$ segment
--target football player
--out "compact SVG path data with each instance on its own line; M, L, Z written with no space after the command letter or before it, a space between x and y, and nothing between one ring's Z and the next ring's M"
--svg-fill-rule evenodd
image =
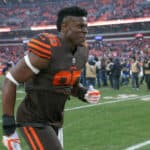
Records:
M86 43L87 25L87 12L85 9L75 6L64 8L58 12L57 27L60 34L56 35L49 33L42 33L32 38L28 43L28 52L6 75L4 82L2 93L3 101L3 114L2 118L3 122L3 143L8 149L19 150L20 149L19 138L15 128L18 126L23 136L32 150L61 150L63 149L58 138L59 133L58 132L61 127L62 129L64 107L66 102L70 95L74 96L85 102L94 103L98 103L100 96L99 90L93 89L89 90L85 88L79 83L80 79L81 71L87 61L88 55L88 48ZM15 120L14 110L16 97L16 90L19 83L24 83L26 95L17 110L17 115ZM17 145L15 149L13 145Z

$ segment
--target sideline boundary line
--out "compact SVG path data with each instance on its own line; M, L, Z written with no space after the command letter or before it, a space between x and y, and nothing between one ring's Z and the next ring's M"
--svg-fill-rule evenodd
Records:
M127 98L123 98L120 100L115 100L101 103L95 104L91 104L77 107L70 108L66 108L65 111L69 111L82 109L92 107L101 105L110 104L114 103L127 101L132 100L136 100L136 98L141 98L150 97L150 95L145 95L147 96L139 96ZM2 122L1 118L0 120L0 124ZM117 98L115 99L119 99L121 98Z
M142 147L150 144L150 140L149 140L147 141L146 141L142 143L136 144L132 146L125 149L126 150L136 150Z
M115 103L120 102L132 100L136 100L137 98L141 98L150 97L150 95L145 95L147 96L138 96L126 98L116 98L119 100L114 100L106 102L95 104L90 104L82 106L70 108L66 108L65 111L69 111L81 109L92 107L102 105Z

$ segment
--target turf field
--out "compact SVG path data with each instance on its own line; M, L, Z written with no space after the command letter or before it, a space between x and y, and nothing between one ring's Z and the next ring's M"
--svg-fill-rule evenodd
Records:
M112 89L107 87L103 87L100 89L102 94L101 95L101 99L99 105L92 105L86 104L80 101L73 97L67 102L65 112L64 133L64 150L137 150L135 149L142 150L150 150L150 94L146 89L145 85L141 85L140 90L138 91L132 89L130 84L127 86L123 86L118 92ZM17 91L17 100L16 107L21 101L24 96L24 92L21 86ZM21 137L22 150L30 150L24 142ZM0 150L5 150L5 149L0 142ZM0 108L1 106L1 93L0 91ZM2 129L0 129L0 138L2 134ZM2 83L2 77L0 81ZM0 110L0 116L2 113ZM1 125L1 118L0 123Z

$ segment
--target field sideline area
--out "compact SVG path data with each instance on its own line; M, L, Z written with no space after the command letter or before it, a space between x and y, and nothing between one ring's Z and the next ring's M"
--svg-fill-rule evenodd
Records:
M150 150L150 94L147 90L145 84L140 86L140 91L132 90L131 85L121 87L120 91L116 91L108 87L104 87L100 88L101 93L101 99L98 105L92 105L86 104L80 101L73 97L67 103L65 108L64 133L64 150L138 150ZM21 86L17 91L17 95L16 108L23 98L25 94ZM29 149L21 137L22 150L29 150ZM0 115L2 115L2 106L1 89L0 92ZM0 150L5 150L1 142L0 144ZM1 76L0 81L0 89L1 87L3 78ZM2 137L2 128L0 131L0 137ZM0 117L0 128L1 128L1 122L2 122Z

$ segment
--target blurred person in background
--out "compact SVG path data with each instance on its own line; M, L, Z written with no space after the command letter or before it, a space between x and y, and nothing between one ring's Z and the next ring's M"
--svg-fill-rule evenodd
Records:
M131 62L131 69L130 67L131 71L130 69L131 73L131 78L132 88L138 90L139 90L139 79L140 67L139 63L135 57L132 57Z
M110 87L113 88L113 75L112 77L113 71L112 72L113 67L114 63L113 64L113 59L111 58L109 58L107 62L106 68L109 82L110 83Z
M97 85L99 89L101 86L101 62L99 57L95 57L96 69L96 73Z
M113 62L112 71L113 85L113 89L118 90L120 89L120 77L122 68L119 58L115 58Z
M5 65L3 66L5 66L2 71L3 75L4 75L8 72L6 71L10 71L8 70L13 66L12 62L7 62L3 64Z
M80 82L85 88L86 86L86 77L85 73L86 67L84 66L81 73Z
M3 114L2 119L3 139L3 143L8 149L17 150L21 149L18 135L16 131L16 127L19 127L20 131L32 150L38 149L43 150L63 150L63 145L62 138L58 139L58 137L62 137L60 133L63 123L63 118L65 103L71 95L76 97L85 102L94 103L98 103L100 96L99 91L95 89L89 90L79 84L81 71L87 61L88 55L88 50L86 42L87 26L87 12L86 10L76 6L64 8L58 12L57 19L57 28L60 34L56 35L48 33L41 33L31 39L28 43L28 51L24 57L7 73L4 82L2 92ZM16 97L16 90L19 83L25 83L25 88L26 96L18 107L16 121L14 112Z
M90 86L95 87L96 83L96 64L94 56L90 55L89 54L88 62L86 64L85 72L86 80L86 84L89 89Z
M148 57L147 56L144 60L143 68L144 72L145 80L147 87L147 88L150 93L150 58Z
M121 78L120 84L123 85L128 85L130 80L130 64L128 59L125 59L122 64Z
M107 72L106 68L107 64L107 59L103 57L101 60L101 74L102 86L108 86Z

